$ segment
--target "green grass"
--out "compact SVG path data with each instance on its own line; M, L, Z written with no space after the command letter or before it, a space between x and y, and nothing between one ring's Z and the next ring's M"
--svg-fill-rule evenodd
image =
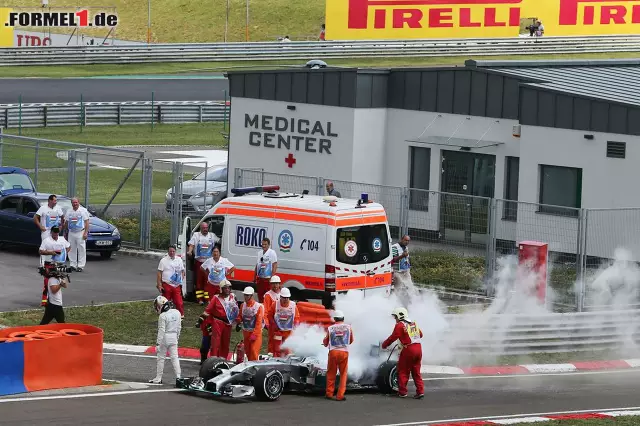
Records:
M155 346L156 340L158 315L153 308L152 301L141 301L97 306L65 308L65 320L69 323L78 323L91 324L104 330L104 341L108 343ZM204 311L204 307L190 302L185 302L184 309L185 318L179 343L180 347L193 348L200 348L202 334L199 328L195 328L195 324L199 315ZM31 311L0 313L0 323L10 327L38 325L44 313L41 309ZM242 338L242 334L233 330L231 341L231 351ZM263 349L266 349L267 339L265 330Z
M151 125L91 126L84 127L81 131L79 126L71 126L39 128L22 128L21 136L47 139L92 145L109 146L144 145L177 145L196 146L219 147L225 146L226 142L221 133L225 132L223 123L214 123L174 124L156 124L152 130ZM3 130L4 134L19 135L19 129L14 128ZM17 143L8 138L5 142Z
M108 64L57 66L12 66L0 67L0 77L87 77L91 76L169 74L204 72L222 72L243 69L271 69L289 66L303 66L306 60L287 60L285 61L254 61L220 62L166 63L140 64ZM585 54L494 56L467 57L469 56L451 57L388 58L332 59L325 60L330 66L355 67L407 67L457 65L463 65L465 60L469 59L484 60L537 60L560 59L566 60L579 59L587 59L636 58L640 57L639 52L617 52L608 54L603 53Z
M199 1L153 0L151 4L152 34L152 42L220 42L224 40L226 13L226 1ZM317 39L321 25L324 21L325 5L324 0L295 1L287 0L255 0L250 2L249 41L274 40L279 36L289 35L293 40L309 36ZM113 36L118 39L147 41L148 0L114 0L106 2L102 0L84 0L80 3L76 0L55 0L51 5L51 11L63 7L90 7L90 14L100 11L114 13L105 7L115 6L118 17L118 25ZM230 0L228 41L245 41L246 0ZM15 6L40 8L41 0L1 0L0 6ZM104 38L108 34L108 29L82 29L81 34ZM94 8L105 5L104 9ZM70 35L72 31L62 31Z
M120 214L116 217L108 217L106 220L116 226L120 232L123 241L139 243L140 239L140 229L139 210L133 210L127 214ZM156 217L152 216L150 234L150 245L151 249L166 250L170 243L171 218L163 217Z
M200 124L168 124L156 126L153 131L149 125L103 126L85 127L81 133L79 127L31 128L22 130L22 136L77 143L93 146L135 146L156 145L201 146L209 148L217 148L224 147L226 142L221 133L224 131L223 123L204 123ZM39 144L38 159L39 170L36 184L40 192L66 193L68 174L66 170L60 171L46 170L53 168L67 168L67 161L56 157L56 153L77 147L51 143ZM90 172L89 200L91 205L104 204L109 200L129 170L117 170L91 167ZM3 151L3 164L21 167L31 170L35 168L35 143L5 137ZM141 183L140 163L112 202L118 204L140 203ZM163 203L166 192L172 185L172 173L154 172L153 181L152 199L154 203ZM78 162L76 168L76 193L84 199L85 173L85 163ZM132 167L134 159L128 159L121 167ZM19 129L8 129L5 133L17 135ZM189 179L192 175L185 172L185 179ZM35 181L35 174L31 171L31 176ZM99 161L108 161L101 157ZM136 151L141 148L131 148Z
M94 325L104 330L104 341L110 343L154 346L157 329L157 315L153 309L151 300L137 302L118 303L99 306L70 307L65 309L66 321L70 323L82 323ZM512 365L536 363L564 363L568 362L617 359L619 355L603 351L555 354L532 354L525 356L503 356L484 364L497 365ZM201 331L194 327L197 317L205 310L202 306L189 302L184 302L185 315L180 342L180 347L193 348L199 348L201 341ZM29 311L0 313L0 324L10 327L37 325L42 317L43 311L38 309ZM234 331L232 335L232 349L241 338L241 334ZM469 361L468 365L483 365L482 359L478 358ZM267 343L265 330L264 341L264 347Z

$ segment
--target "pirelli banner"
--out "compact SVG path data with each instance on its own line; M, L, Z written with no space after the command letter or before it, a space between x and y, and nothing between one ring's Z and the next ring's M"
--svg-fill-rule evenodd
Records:
M326 0L326 39L331 40L456 38L485 38L516 37L521 33L529 34L524 28L539 18L544 26L546 36L615 35L638 34L640 30L640 0Z
M0 8L0 47L14 47L14 28L6 25L9 21L9 14L14 10L10 8Z

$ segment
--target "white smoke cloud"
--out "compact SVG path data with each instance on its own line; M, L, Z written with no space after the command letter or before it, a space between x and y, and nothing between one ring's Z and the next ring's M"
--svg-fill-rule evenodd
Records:
M363 372L376 367L389 356L388 350L378 354L374 349L392 333L395 323L390 313L398 306L406 306L411 319L417 323L424 335L422 340L423 364L441 364L460 365L480 358L490 363L505 353L507 332L512 329L520 315L548 314L552 311L555 294L548 284L546 303L539 303L536 293L536 285L541 277L519 266L517 256L509 256L498 259L498 270L494 276L495 297L490 305L483 310L461 314L446 315L446 307L433 292L424 289L418 291L409 276L401 280L406 290L390 296L376 295L365 296L359 291L336 296L335 308L345 313L345 322L353 325L354 343L350 346L349 375L355 378L360 377ZM606 306L607 310L623 310L634 304L640 304L640 268L636 265L628 251L616 250L614 262L600 271L586 283L586 292L592 305ZM315 356L325 366L329 350L321 344L326 331L321 327L304 325L295 330L284 346L300 356ZM635 344L632 337L636 326L630 324L619 333L629 336L627 348ZM487 349L487 341L493 342L493 346Z

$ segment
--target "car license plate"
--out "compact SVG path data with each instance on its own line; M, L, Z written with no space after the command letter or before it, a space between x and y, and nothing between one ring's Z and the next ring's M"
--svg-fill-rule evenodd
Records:
M109 246L113 244L113 241L109 240L104 240L100 241L96 241L96 245L99 246Z

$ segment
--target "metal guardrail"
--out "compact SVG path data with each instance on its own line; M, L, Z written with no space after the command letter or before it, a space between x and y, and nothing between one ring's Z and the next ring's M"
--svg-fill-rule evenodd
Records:
M212 101L160 101L156 102L102 102L68 103L16 104L8 104L0 105L0 126L4 128L31 127L45 127L81 125L85 126L137 124L158 123L198 123L224 121L229 119L230 109L229 103Z
M311 42L306 41L294 42L209 43L101 46L61 46L6 48L0 49L0 66L53 65L76 64L105 64L175 62L289 60L378 57L412 57L478 56L489 55L493 56L546 54L640 52L640 35L619 35L613 36L552 37L533 38L529 37L499 38L405 40L382 40Z
M640 310L626 310L614 312L559 313L534 315L516 315L500 314L484 317L474 314L454 314L446 315L449 326L442 343L454 353L492 355L515 355L535 353L554 353L621 349L637 347L640 337Z

